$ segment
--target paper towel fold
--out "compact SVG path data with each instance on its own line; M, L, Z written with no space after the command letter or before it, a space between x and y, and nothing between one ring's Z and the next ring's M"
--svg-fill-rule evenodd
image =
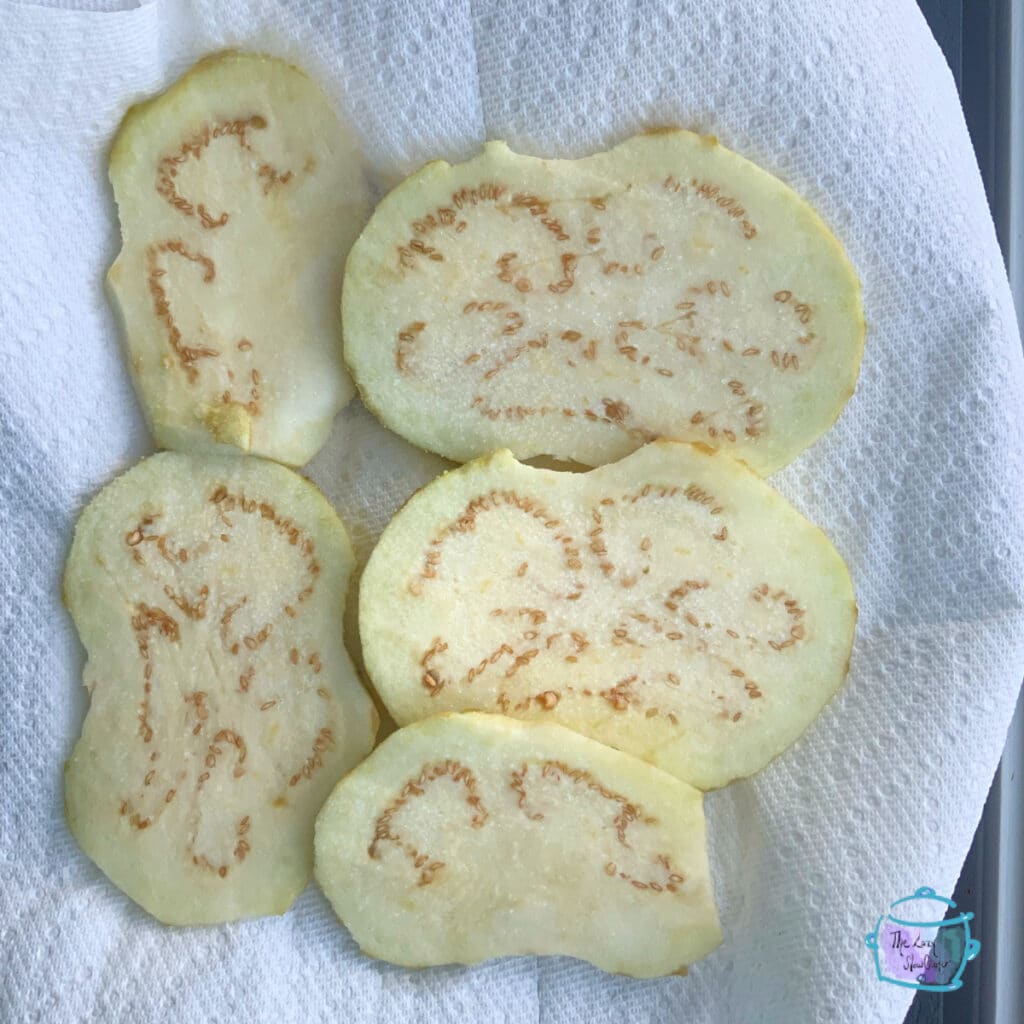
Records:
M100 0L87 12L0 5L0 172L4 247L0 251L0 633L4 711L0 726L0 1005L4 1019L116 1021L275 1019L522 1021L900 1021L912 992L878 982L862 939L889 902L923 885L952 890L998 759L1024 662L1024 465L1021 454L1024 370L1005 276L952 79L911 0L824 5L808 0L485 2L157 1L136 9ZM231 44L292 58L321 79L353 126L378 191L432 157L467 158L487 137L541 155L583 155L652 125L676 124L709 132L780 176L815 204L845 244L862 280L869 335L859 389L834 429L773 482L828 532L850 563L862 613L847 687L801 742L760 775L707 798L713 864L726 941L686 978L641 983L605 976L574 960L521 958L468 969L405 971L362 958L313 885L284 918L199 930L167 930L127 902L80 853L63 825L61 772L82 716L81 651L59 599L59 571L82 502L150 447L129 383L100 281L117 248L116 219L105 177L106 147L127 104L166 85L200 54ZM442 466L388 434L357 403L341 414L331 440L309 469L345 517L364 556L394 508Z

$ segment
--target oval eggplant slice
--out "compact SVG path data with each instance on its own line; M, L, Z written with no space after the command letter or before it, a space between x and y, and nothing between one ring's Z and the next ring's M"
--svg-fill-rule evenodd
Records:
M461 462L507 446L520 459L546 455L591 466L617 460L656 436L699 442L729 451L763 475L783 466L829 427L854 389L865 336L859 283L840 245L811 207L780 181L712 140L679 130L635 137L610 151L576 161L526 158L495 141L465 164L432 163L400 185L381 203L349 255L343 295L345 357L366 403L389 427L416 444Z
M326 500L311 484L281 466L260 460L164 453L147 459L100 491L79 519L65 574L65 598L88 655L83 678L92 698L81 735L66 769L66 811L71 831L90 858L132 899L165 923L200 925L285 911L303 888L311 874L313 819L338 777L371 750L378 721L341 640L345 593L354 561L346 532Z
M709 874L701 793L645 763L552 724L523 723L490 714L442 715L397 731L336 787L316 821L316 877L337 913L366 954L408 966L477 962L504 954L565 954L584 959L605 970L643 978L678 972L716 947L721 938Z
M355 393L341 358L339 302L344 258L370 210L359 160L322 90L301 72L278 59L230 51L202 61L166 92L128 111L114 142L108 166L120 217L123 245L107 279L120 318L132 377L157 442L163 447L203 451L235 449L295 465L305 464L324 443L335 414Z
M828 539L755 474L727 456L675 442L655 442L615 464L582 474L530 468L503 451L445 474L411 499L385 529L361 580L360 627L366 670L399 725L451 709L500 712L521 718L553 720L645 759L705 790L757 771L799 737L839 687L848 669L856 612L848 570Z

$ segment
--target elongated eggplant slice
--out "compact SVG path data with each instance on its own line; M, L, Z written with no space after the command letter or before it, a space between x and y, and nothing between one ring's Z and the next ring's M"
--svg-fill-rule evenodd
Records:
M584 959L605 970L644 978L678 972L716 947L721 938L709 875L701 792L643 762L552 724L523 723L490 714L442 715L399 730L336 787L316 821L316 877L337 913L367 954L407 966L470 963L509 954L565 954Z
M414 443L460 462L506 446L520 459L544 454L593 466L620 458L656 436L695 441L731 451L763 475L787 463L828 428L855 387L865 332L858 283L840 245L812 209L780 181L708 138L673 130L634 138L610 151L577 161L541 160L515 154L497 141L464 165L433 162L398 187L379 206L348 259L343 297L346 359L367 404L391 428Z
M66 809L70 829L84 850L120 889L161 921L178 924L212 923L285 911L311 876L313 819L337 778L373 748L377 716L340 639L346 584L354 563L345 529L319 491L295 473L263 460L164 453L151 457L108 485L86 508L77 526L65 574L65 598L88 655L83 677L92 699L80 738L66 769Z
M295 465L306 463L325 441L335 414L355 393L341 358L339 302L344 257L369 212L367 189L352 145L318 86L294 67L270 57L231 52L204 59L165 93L128 111L112 147L109 171L120 216L123 247L107 278L120 317L132 376L157 442L164 447L205 451L232 448Z
M530 468L504 450L443 475L412 499L385 529L361 580L360 627L365 665L380 696L399 725L448 710L500 711L523 719L550 719L647 760L705 790L757 771L797 739L839 687L848 668L856 613L848 571L830 542L767 484L732 458L683 443L655 442L615 464L580 474Z

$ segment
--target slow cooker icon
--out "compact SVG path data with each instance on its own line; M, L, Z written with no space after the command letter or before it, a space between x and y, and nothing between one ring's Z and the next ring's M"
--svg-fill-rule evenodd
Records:
M945 992L958 990L963 984L961 977L967 963L978 955L982 944L971 936L969 922L975 915L970 911L943 919L946 913L957 906L954 901L937 895L934 889L922 886L913 894L890 903L889 912L880 916L873 932L866 935L866 947L873 951L878 980L926 991Z

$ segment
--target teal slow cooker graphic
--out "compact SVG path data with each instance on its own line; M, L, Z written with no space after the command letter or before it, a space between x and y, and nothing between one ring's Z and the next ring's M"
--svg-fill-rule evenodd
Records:
M969 921L975 916L971 911L944 918L946 914L957 906L953 900L938 896L932 888L922 887L912 895L893 901L888 912L879 918L874 931L866 936L866 946L873 951L877 975L880 980L907 987L938 992L955 991L962 986L961 976L967 963L979 954L981 943L971 937Z

